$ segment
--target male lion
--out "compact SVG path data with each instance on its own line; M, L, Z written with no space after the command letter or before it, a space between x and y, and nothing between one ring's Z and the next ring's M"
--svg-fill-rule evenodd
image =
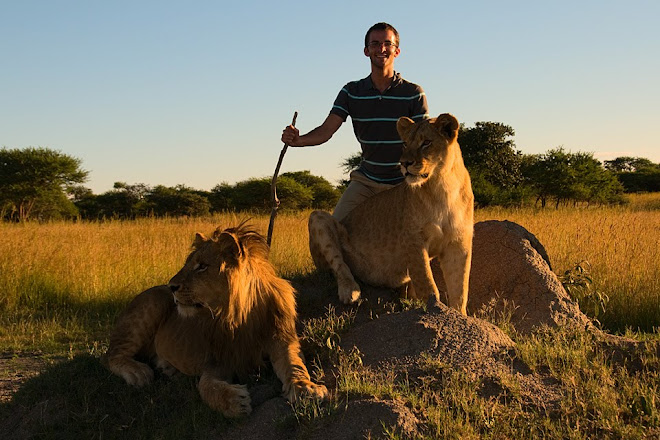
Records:
M210 240L198 233L193 244L193 249L184 266L171 280L167 286L157 286L143 292L134 299L120 317L111 335L109 347L103 361L113 373L120 376L130 385L141 386L153 381L153 370L147 364L137 361L136 357L150 360L167 373L181 372L185 374L201 376L198 387L202 400L229 418L250 414L250 397L245 385L229 383L235 374L241 375L262 362L265 355L269 357L277 376L283 384L283 393L291 402L303 394L319 398L327 397L327 387L312 383L301 356L301 350L295 327L296 314L294 292L290 284L277 276L268 259L268 247L263 237L242 224L237 227L224 230L217 229Z
M404 149L400 161L405 180L402 184L377 194L360 204L339 222L326 212L316 211L309 216L310 251L317 267L331 269L337 281L340 301L348 304L357 301L360 295L360 289L353 276L371 285L397 288L410 281L407 292L410 297L428 298L436 305L439 300L439 292L432 275L430 261L437 257L446 283L449 306L466 315L473 232L473 196L469 175L465 167L457 140L459 124L455 117L449 114L442 114L438 117L417 123L404 116L397 121L397 129L404 143Z

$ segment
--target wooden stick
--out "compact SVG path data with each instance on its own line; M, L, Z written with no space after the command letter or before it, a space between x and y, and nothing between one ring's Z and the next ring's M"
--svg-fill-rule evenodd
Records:
M271 193L272 207L267 236L267 243L270 248L272 237L272 233L275 219L277 212L279 208L280 202L277 196L276 185L277 180L279 172L283 159L289 145L285 143L281 151L279 158L271 183ZM293 119L291 125L295 127L297 116L298 114L296 110L293 115Z

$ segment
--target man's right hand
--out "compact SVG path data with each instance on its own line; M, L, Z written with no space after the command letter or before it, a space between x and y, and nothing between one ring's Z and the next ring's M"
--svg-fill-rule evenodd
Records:
M295 147L302 146L300 139L299 130L292 125L288 125L283 131L281 138L282 142L287 145Z
M283 131L281 139L285 144L294 147L300 147L320 145L328 141L343 123L343 119L337 115L330 113L321 126L317 127L308 133L300 137L299 130L292 125L287 126Z

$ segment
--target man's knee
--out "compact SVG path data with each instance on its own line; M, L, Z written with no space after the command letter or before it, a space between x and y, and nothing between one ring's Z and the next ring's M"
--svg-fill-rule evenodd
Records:
M348 188L347 188L334 209L332 216L338 221L342 220L350 212L357 206L372 195L369 189L363 184L352 180Z

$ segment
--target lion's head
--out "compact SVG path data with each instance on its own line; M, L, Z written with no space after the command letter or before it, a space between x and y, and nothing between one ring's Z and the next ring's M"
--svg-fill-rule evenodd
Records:
M262 235L242 224L236 227L223 230L218 228L209 239L198 232L195 237L192 252L188 257L183 267L169 282L178 311L182 316L191 317L201 313L211 313L215 318L219 318L230 328L236 328L245 321L250 311L268 296L268 292L280 290L288 291L293 301L293 294L290 285L276 276L274 269L268 260L269 247Z
M457 140L459 124L456 118L450 114L445 113L435 118L429 119L416 123L411 119L404 117L400 118L397 123L397 129L404 144L402 155L400 161L401 169L407 183L412 186L419 186L429 179L437 169L441 169L447 164L446 158L455 156L449 152Z

